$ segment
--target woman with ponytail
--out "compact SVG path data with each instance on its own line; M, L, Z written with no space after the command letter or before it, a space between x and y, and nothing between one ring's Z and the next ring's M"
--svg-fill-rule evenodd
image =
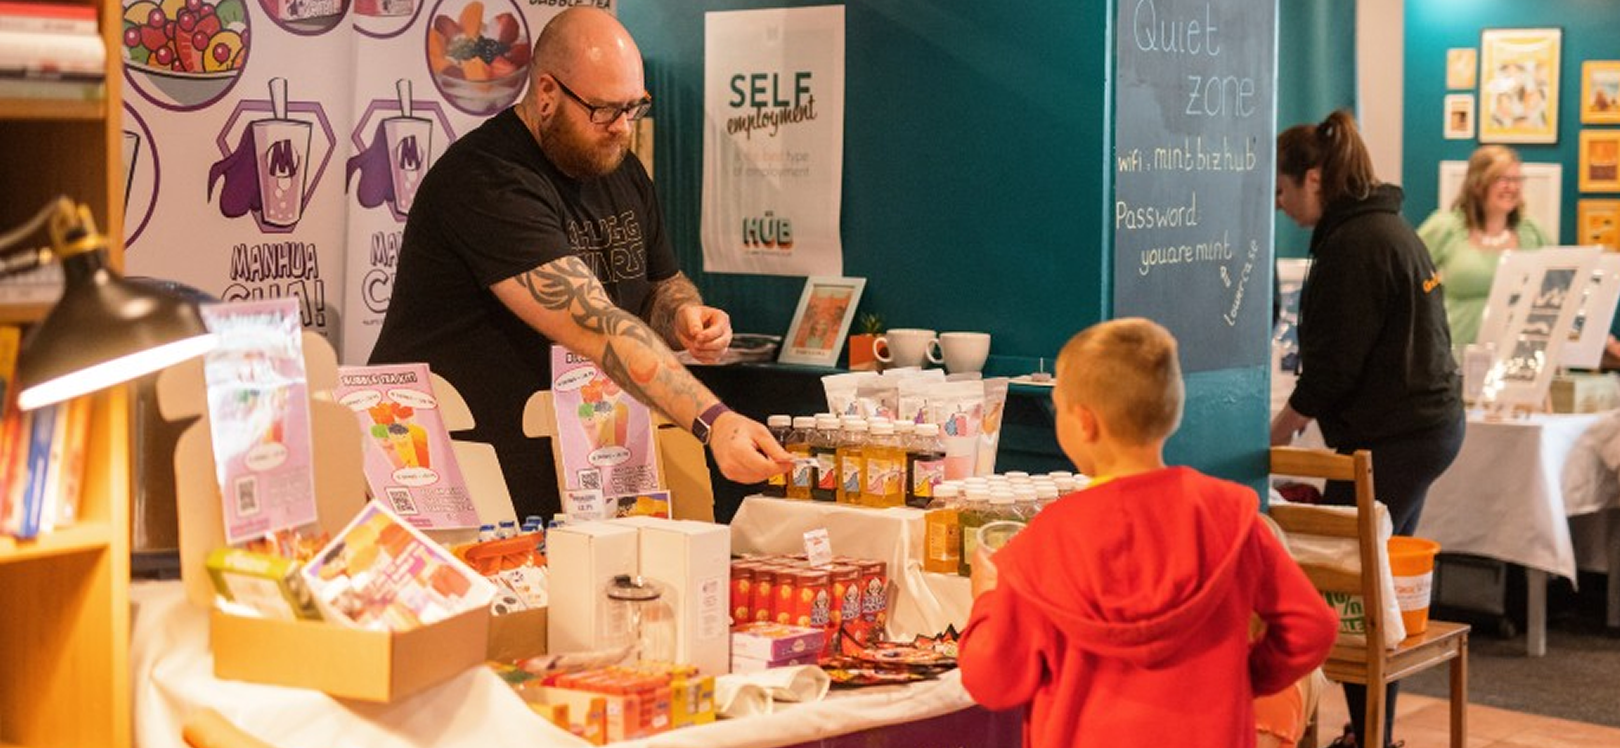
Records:
M1310 245L1312 266L1301 294L1299 334L1301 368L1293 394L1271 425L1271 444L1286 445L1314 419L1328 445L1343 454L1366 448L1372 452L1377 495L1388 507L1396 535L1413 534L1428 489L1454 460L1464 436L1464 413L1439 276L1422 241L1400 215L1403 194L1399 187L1379 182L1352 116L1339 110L1318 124L1297 125L1278 135L1277 207L1303 227L1313 229ZM1364 747L1365 687L1345 685L1352 726L1332 745ZM1353 484L1330 481L1323 496L1328 503L1354 505ZM1393 724L1397 688L1389 685L1385 726ZM1391 730L1371 744L1390 745Z

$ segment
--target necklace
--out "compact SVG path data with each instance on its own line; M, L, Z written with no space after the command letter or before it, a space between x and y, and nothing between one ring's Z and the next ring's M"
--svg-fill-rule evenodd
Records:
M1513 232L1509 229L1505 228L1500 231L1492 234L1485 234L1483 231L1479 232L1477 242L1480 247L1487 249L1499 249L1508 245L1513 237Z

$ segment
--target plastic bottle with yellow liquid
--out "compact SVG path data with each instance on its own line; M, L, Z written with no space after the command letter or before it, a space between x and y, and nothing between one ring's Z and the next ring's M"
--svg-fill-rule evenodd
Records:
M925 517L925 554L923 564L925 571L948 574L960 573L961 531L959 516L958 488L954 485L935 486Z
M839 477L836 500L840 504L860 504L866 465L865 447L867 438L867 424L864 419L854 418L846 418L843 422L843 426L837 449Z
M977 529L988 521L985 515L989 512L989 490L981 485L972 485L967 488L965 501L960 504L959 515L959 535L961 546L958 556L958 573L962 576L970 576L973 554L976 549L977 537Z
M788 475L786 486L786 496L791 499L806 500L811 499L811 491L816 482L817 470L812 457L811 441L816 429L816 419L811 416L797 416L792 419L792 427L783 446L793 457L795 461Z
M903 480L906 453L890 421L874 421L869 428L869 436L864 448L866 465L862 495L862 503L868 506L883 508L903 506L904 502Z

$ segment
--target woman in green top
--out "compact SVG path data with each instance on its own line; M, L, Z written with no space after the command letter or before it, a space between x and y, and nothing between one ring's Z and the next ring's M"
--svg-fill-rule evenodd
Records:
M1455 348L1476 342L1486 303L1502 251L1540 248L1550 243L1550 238L1524 214L1521 160L1515 151L1504 146L1488 145L1479 147L1470 158L1464 183L1450 210L1437 210L1418 230L1442 278L1448 322Z

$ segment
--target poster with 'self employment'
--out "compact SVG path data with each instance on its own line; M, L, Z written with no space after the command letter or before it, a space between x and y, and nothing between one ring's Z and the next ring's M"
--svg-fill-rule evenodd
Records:
M713 12L705 14L705 106L701 235L705 271L797 276L842 275L842 249L840 236L845 74L844 6L832 5L800 8Z
M327 336L346 363L366 361L388 308L404 225L421 179L451 143L518 100L525 91L531 46L545 24L567 6L587 5L613 11L615 0L119 0L122 18L118 54L123 64L122 159L126 200L123 233L128 273L178 282L225 301L294 298L302 327Z

